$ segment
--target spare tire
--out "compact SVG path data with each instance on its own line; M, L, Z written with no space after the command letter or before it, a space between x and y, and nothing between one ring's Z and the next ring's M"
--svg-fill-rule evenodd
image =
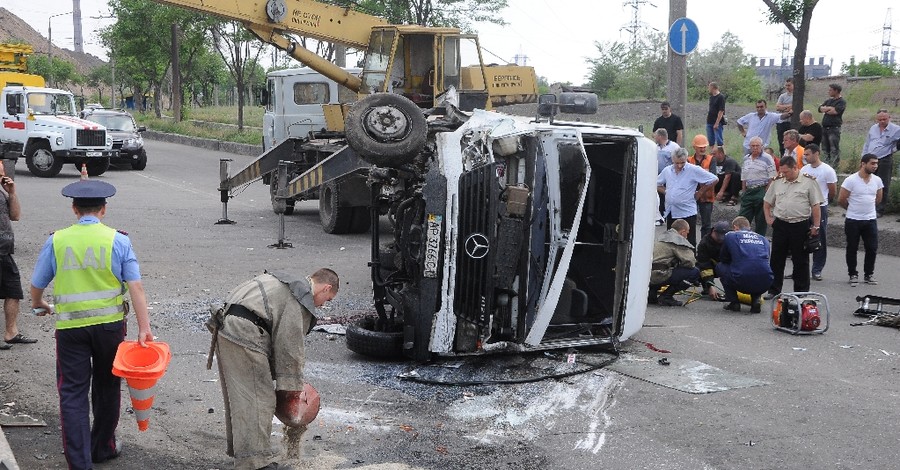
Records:
M345 132L349 146L367 162L380 167L399 167L412 161L423 149L427 139L427 124L422 110L410 100L400 95L389 93L374 93L355 103L345 119Z
M375 327L377 318L371 316L359 320L349 325L346 331L346 341L348 349L361 355L383 359L403 359L403 337L402 326L398 324L393 325L386 331L376 331Z

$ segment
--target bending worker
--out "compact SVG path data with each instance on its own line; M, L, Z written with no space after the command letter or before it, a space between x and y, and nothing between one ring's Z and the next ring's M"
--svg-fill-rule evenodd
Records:
M765 237L750 230L750 223L745 217L739 216L732 221L733 231L726 234L719 262L715 267L715 271L719 275L725 294L725 300L729 303L722 307L726 310L739 312L741 308L737 295L738 288L742 292L749 294L751 298L751 313L761 313L760 297L770 286L774 277L769 262L769 242Z
M323 267L307 278L283 273L264 273L237 286L226 298L224 306L215 311L207 325L214 334L207 368L211 367L213 350L218 358L218 366L225 407L227 454L234 458L234 469L239 470L272 469L285 468L276 462L279 454L271 447L270 440L273 415L288 427L303 427L314 419L319 407L318 393L308 384L304 385L303 369L305 364L304 337L315 324L314 309L335 298L340 280L334 271Z
M39 316L53 312L42 296L45 288L53 281L56 316L57 376L64 453L70 469L92 469L93 464L116 458L120 455L121 446L115 435L120 413L121 378L112 375L112 364L119 345L126 336L125 314L129 310L123 294L129 292L137 320L138 332L137 339L143 347L153 338L150 327L148 309L138 263L128 236L101 223L106 213L106 199L117 192L112 185L101 181L86 180L69 184L62 189L62 196L73 198L72 207L79 223L53 233L45 243L38 257L31 281L32 306ZM93 427L90 422L90 413L94 416Z

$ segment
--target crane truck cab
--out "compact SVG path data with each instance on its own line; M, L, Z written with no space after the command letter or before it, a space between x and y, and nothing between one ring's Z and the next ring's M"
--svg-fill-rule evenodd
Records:
M22 86L5 86L0 93L0 120L2 124L0 131L0 144L5 158L16 159L23 156L31 173L40 177L52 177L57 175L65 163L72 163L79 167L86 163L88 175L94 176L102 174L108 169L110 158L117 156L118 152L112 148L113 140L102 125L78 118L73 94L64 90L49 88Z
M262 103L265 107L263 121L263 147L265 152L287 139L307 139L314 135L323 135L329 127L326 123L326 115L327 109L322 105L350 105L358 99L356 93L308 67L272 71L267 74L266 85L262 98ZM347 68L348 72L358 74L362 70L358 68Z

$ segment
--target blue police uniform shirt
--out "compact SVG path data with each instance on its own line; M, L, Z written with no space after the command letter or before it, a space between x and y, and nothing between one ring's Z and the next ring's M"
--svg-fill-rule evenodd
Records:
M130 240L127 236L117 231L114 235L111 265L111 271L119 281L124 282L141 280L139 265ZM36 288L46 288L55 276L57 266L53 250L53 234L47 240L41 250L32 276L31 283ZM78 224L95 224L101 221L93 215L87 215L80 218Z
M770 249L769 242L766 238L752 231L747 230L731 231L726 234L720 258L722 263L729 263L731 273L736 281L752 284L766 284L761 289L767 289L772 280L772 273L769 262L769 253ZM747 289L751 291L760 289Z

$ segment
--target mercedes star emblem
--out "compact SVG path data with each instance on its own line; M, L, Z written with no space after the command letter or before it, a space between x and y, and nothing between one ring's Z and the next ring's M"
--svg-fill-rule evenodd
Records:
M480 233L474 233L468 237L465 243L465 251L472 259L480 259L485 257L489 251L489 242L486 236Z

